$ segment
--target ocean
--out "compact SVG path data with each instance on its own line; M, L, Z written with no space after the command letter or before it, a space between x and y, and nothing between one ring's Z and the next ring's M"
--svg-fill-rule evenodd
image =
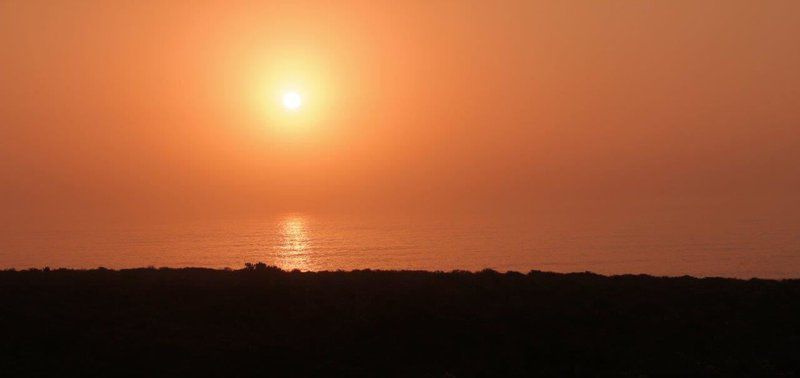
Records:
M471 270L580 272L590 271L602 274L630 274L714 276L745 278L800 278L800 220L771 215L701 212L654 211L621 213L611 216L604 212L557 213L442 215L401 215L386 214L366 216L301 213L286 213L250 218L184 222L162 222L145 225L76 225L2 233L0 237L0 268L58 267L79 268L180 267L241 268L246 263L262 262L284 268L316 271L364 269L451 270Z

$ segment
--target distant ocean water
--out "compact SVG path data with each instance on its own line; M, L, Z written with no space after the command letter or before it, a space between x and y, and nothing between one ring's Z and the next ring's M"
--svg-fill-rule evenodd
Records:
M533 214L510 216L335 216L297 213L276 215L257 219L162 224L146 226L78 227L3 233L0 237L0 268L55 267L90 268L97 267L120 268L150 266L240 268L247 262L262 262L288 269L312 270L363 269L479 270L486 268L526 272L532 269L561 272L591 271L603 274L636 274L779 278L800 277L800 221L754 215L712 216L656 212L651 214L635 213L612 217L587 214L559 215Z

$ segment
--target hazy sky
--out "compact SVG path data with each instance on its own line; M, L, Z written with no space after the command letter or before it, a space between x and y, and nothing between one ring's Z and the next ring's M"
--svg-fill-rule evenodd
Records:
M540 1L186 2L1 0L0 7L0 202L4 217L131 216L145 214L215 214L367 208L393 209L476 208L516 209L562 203L592 203L730 201L739 204L767 201L796 206L800 184L800 2L795 0L653 1ZM302 92L305 106L293 114L280 108L280 92L290 87Z

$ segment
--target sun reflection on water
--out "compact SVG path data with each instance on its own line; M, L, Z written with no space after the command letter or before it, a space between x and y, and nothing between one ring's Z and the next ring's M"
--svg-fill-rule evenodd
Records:
M280 229L281 241L277 258L277 263L281 268L289 270L297 269L302 270L309 270L310 266L309 262L310 242L307 231L307 220L303 216L293 215L281 219L279 229Z

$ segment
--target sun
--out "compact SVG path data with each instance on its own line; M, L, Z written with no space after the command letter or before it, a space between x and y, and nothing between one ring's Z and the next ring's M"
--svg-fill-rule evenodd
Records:
M302 105L302 99L301 95L297 92L293 91L290 91L283 94L282 99L282 103L284 108L290 111L295 111L299 109Z

